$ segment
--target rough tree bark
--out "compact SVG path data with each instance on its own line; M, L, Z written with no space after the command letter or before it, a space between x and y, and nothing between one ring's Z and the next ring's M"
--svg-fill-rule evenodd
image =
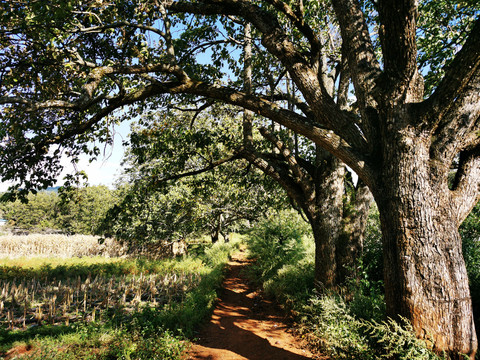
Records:
M316 161L313 179L314 189L313 199L305 197L304 203L298 205L302 207L311 225L315 243L315 273L316 289L329 290L335 289L338 284L337 273L337 245L339 236L342 232L344 181L345 169L341 161L319 148L316 155Z
M401 138L391 142L388 150L390 166L384 168L384 179L389 179L375 193L382 223L386 299L388 315L395 318L400 315L410 319L418 336L431 340L438 351L449 349L451 358L464 358L457 353L469 354L472 358L477 345L467 274L462 254L461 239L458 232L458 214L449 195L448 184L432 182L432 174L428 164L429 150L427 141L418 141L418 136ZM409 151L398 151L399 146Z
M357 279L360 275L357 271L358 261L362 255L364 244L364 238L368 217L370 206L373 201L373 195L366 185L359 179L357 185L352 194L346 193L347 200L344 209L341 231L337 243L336 255L337 267L337 280L339 284L343 284L348 278Z

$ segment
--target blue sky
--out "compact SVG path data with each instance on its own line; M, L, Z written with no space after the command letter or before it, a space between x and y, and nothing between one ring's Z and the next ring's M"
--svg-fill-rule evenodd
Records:
M118 178L121 171L121 163L124 153L123 141L127 140L130 132L130 122L124 122L115 127L115 132L113 145L108 145L104 147L100 144L101 153L96 161L90 163L87 156L82 156L79 163L77 165L77 169L85 171L88 176L88 183L91 185L106 185L112 188L114 183ZM65 175L74 171L73 165L65 158L63 162L64 166L64 170L60 177L57 185L62 185L62 179Z

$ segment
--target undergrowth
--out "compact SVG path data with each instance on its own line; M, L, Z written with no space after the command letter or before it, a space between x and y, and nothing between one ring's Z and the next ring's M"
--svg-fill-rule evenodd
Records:
M360 279L351 280L340 293L318 295L314 289L314 242L308 231L308 227L294 212L282 212L258 224L249 234L247 240L250 257L256 260L249 272L250 277L264 288L266 295L274 298L292 314L297 323L297 330L309 343L315 349L335 359L367 360L395 358L399 360L416 359L427 360L442 359L431 351L427 342L417 339L410 324L403 318L398 322L386 318L382 282L378 276L378 243L372 240L373 246L366 251L364 261L359 264Z

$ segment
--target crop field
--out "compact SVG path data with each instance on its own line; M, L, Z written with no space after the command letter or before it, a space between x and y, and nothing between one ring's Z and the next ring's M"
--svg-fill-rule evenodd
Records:
M183 336L192 334L199 322L207 316L216 298L215 289L221 284L222 270L233 245L207 246L199 256L173 259L151 260L140 258L114 257L111 252L97 250L98 243L88 238L46 236L0 237L0 253L8 255L0 259L0 358L14 358L20 348L29 359L80 359L85 358L178 359L185 346Z
M5 234L0 236L0 258L39 257L55 257L66 258L77 257L94 256L117 257L125 254L126 249L117 242L112 239L106 239L104 243L100 244L97 237L89 235L77 235L71 236L56 234L52 235L42 234L18 235Z
M181 301L183 296L197 285L201 278L201 274L193 273L178 274L174 272L166 274L154 274L124 275L115 277L109 276L95 276L89 275L85 280L80 277L61 280L55 279L10 279L0 280L0 326L16 329L21 328L25 329L29 325L56 324L63 323L68 326L70 322L81 320L86 321L94 321L104 313L113 311L130 313L146 306L159 307L174 301Z

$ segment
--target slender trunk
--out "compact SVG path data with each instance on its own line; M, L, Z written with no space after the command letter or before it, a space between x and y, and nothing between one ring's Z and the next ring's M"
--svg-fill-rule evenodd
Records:
M462 253L461 239L458 230L457 214L454 212L445 174L441 181L433 172L429 161L428 140L420 142L418 136L402 137L399 142L392 138L385 146L385 164L382 179L386 179L375 191L375 195L381 218L383 238L386 301L388 315L393 317L402 316L411 321L417 336L431 340L438 352L446 351L453 359L461 359L460 353L467 354L473 359L477 344L472 312L472 306L466 269Z
M246 94L252 94L252 44L251 25L247 22L244 28L244 83L244 90ZM244 109L243 120L243 146L247 149L253 146L253 112L247 109Z
M225 243L229 243L230 241L230 234L227 232L225 232L221 231L221 235L223 236L224 240Z
M219 239L219 236L222 229L222 215L221 213L218 217L216 226L214 228L211 235L212 243L216 243Z

